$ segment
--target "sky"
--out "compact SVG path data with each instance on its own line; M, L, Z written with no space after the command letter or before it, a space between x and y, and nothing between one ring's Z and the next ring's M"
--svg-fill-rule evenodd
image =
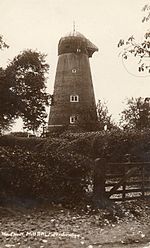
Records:
M150 23L142 23L142 18L145 14L140 10L149 0L128 0L124 1L116 0L31 0L0 0L0 34L2 34L6 43L10 46L8 50L0 51L1 58L0 62L0 66L4 67L16 56L23 50L28 49L36 50L47 54L47 61L50 67L47 83L47 92L52 94L53 90L56 69L58 57L57 52L58 43L60 38L69 32L73 30L73 20L76 24L76 30L83 34L95 44L99 49L90 60L94 88L96 100L100 99L106 101L110 113L116 121L119 119L119 114L123 109L125 105L125 99L131 97L146 97L150 96L150 77L147 73L139 74L137 68L137 62L134 58L123 63L117 45L120 39L126 39L133 35L141 42L144 34L148 29ZM17 122L13 130L17 130L21 129L21 122Z

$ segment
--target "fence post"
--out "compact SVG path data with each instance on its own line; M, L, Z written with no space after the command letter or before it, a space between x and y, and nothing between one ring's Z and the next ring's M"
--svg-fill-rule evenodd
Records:
M94 207L98 208L102 208L106 206L106 201L105 184L106 179L105 174L106 165L106 161L107 160L98 158L96 159L95 159L94 163L93 180L93 199Z
M122 200L125 201L126 193L126 179L123 183L122 188L123 192L122 193ZM127 163L131 163L131 154L125 154L124 159L125 157L125 162ZM126 175L127 169L124 165L123 171L124 173L124 177Z

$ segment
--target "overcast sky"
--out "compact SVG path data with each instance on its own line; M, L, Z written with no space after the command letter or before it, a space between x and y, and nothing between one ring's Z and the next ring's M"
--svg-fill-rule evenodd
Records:
M90 60L94 87L95 91L96 99L107 100L109 109L115 119L118 119L118 115L121 111L123 107L122 102L128 97L143 97L150 96L150 76L146 74L139 74L136 67L134 60L126 62L124 66L121 59L118 55L120 50L117 47L118 41L122 38L126 39L133 34L141 42L144 32L147 30L150 23L144 24L141 21L144 14L141 10L144 5L149 0L73 0L0 0L0 32L10 47L8 50L1 52L1 66L6 66L7 63L22 51L27 48L40 51L47 54L47 61L50 66L50 70L47 83L48 92L52 93L53 89L57 60L57 48L59 39L65 34L73 30L73 21L76 21L76 30L82 33L94 43L99 49ZM18 128L20 127L18 123Z

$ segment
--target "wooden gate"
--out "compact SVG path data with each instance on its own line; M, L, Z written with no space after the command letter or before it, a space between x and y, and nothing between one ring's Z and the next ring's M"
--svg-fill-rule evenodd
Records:
M150 197L150 162L128 162L124 163L108 163L106 164L105 173L105 190L107 197L113 200L118 201L130 200L134 199Z

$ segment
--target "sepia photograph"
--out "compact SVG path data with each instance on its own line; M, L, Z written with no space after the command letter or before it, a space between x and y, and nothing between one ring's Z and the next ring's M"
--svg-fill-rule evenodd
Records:
M86 0L0 0L0 248L115 248L150 248L150 0L128 0L124 1Z

